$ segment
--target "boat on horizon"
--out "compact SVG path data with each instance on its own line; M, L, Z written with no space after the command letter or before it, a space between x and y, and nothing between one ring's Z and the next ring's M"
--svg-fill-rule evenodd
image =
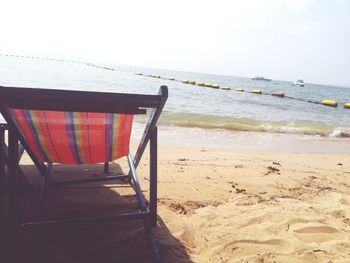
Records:
M293 82L293 85L297 86L304 87L305 83L303 80L297 80Z
M261 76L254 76L256 77L250 79L254 80L269 81L270 81L272 80Z

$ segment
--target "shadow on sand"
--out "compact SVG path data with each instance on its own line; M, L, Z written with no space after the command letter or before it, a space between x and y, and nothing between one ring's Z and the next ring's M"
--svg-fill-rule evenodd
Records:
M54 227L22 228L12 235L12 242L7 242L7 262L39 262L61 263L124 262L151 262L151 257L146 240L142 220L73 227ZM119 181L97 182L66 186L50 189L48 197L45 219L61 219L85 216L98 216L135 211L137 207L137 200L128 182ZM27 183L22 187L19 208L21 220L26 222L36 220L41 178L34 165L20 165L26 175ZM192 262L184 246L181 242L172 235L160 217L157 226L153 229L162 262ZM98 177L103 175L103 165L72 166L54 165L53 181L62 181L72 179ZM120 165L112 163L109 170L115 174L122 173Z

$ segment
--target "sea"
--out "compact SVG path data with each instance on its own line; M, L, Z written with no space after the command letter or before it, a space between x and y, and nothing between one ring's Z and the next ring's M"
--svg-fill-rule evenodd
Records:
M350 110L343 107L344 103L350 102L350 88L336 86L315 84L306 82L304 87L294 86L292 81L273 80L269 81L257 80L250 78L180 71L102 63L11 55L2 54L0 58L0 86L7 86L115 92L149 94L157 94L161 84L169 87L169 97L159 123L160 134L158 139L163 143L198 147L215 147L233 149L299 152L331 152L350 153ZM133 137L139 138L146 120L144 116L136 116ZM184 79L197 82L214 83L221 87L228 86L230 90L217 89L184 83ZM322 100L336 100L339 107L331 107L320 104ZM270 94L277 91L284 93L285 97L277 97ZM254 89L261 89L261 94L250 93ZM236 91L237 87L245 91Z

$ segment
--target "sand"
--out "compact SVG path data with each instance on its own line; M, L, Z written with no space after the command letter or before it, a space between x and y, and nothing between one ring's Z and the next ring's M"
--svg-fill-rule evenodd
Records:
M233 150L198 147L182 147L159 144L158 212L159 218L155 233L161 257L163 262L350 262L350 154L285 153ZM22 258L45 262L149 262L149 255L141 223L133 222L85 228L48 230L40 236L35 232L21 233ZM49 193L47 217L64 217L68 215L109 213L135 203L124 185L109 184L101 185L94 184L66 187ZM27 175L30 185L23 193L23 205L27 219L35 215L34 209L38 194L39 182L36 170L31 164L29 158L25 157L22 161L22 169ZM146 154L139 167L139 177L146 197L148 197L148 159ZM75 176L89 176L102 173L103 168L99 166L74 168ZM55 178L59 180L64 179L66 172L72 167L55 166ZM125 163L120 166L112 164L112 170L126 169ZM127 196L126 201L116 205L115 201L121 199L120 196ZM44 255L38 255L43 246L45 251Z

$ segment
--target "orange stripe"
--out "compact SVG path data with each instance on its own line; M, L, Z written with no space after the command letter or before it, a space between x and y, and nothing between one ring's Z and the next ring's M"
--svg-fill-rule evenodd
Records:
M80 113L77 113L76 132L77 142L79 154L80 158L83 163L92 163L91 156L90 158L89 139L89 128L88 124L89 124L88 114L84 112Z
M42 116L42 112L36 111L29 111L31 118L35 131L36 131L40 146L42 150L48 158L48 162L49 160L51 163L52 159L51 156L47 149L47 145L44 137L43 134L44 133L40 123Z
M60 160L57 155L52 143L51 138L52 134L51 136L49 129L48 128L48 123L46 120L46 112L44 111L34 111L35 110L31 111L31 113L34 117L32 118L34 126L36 127L42 150L44 151L51 162L60 162ZM50 118L49 115L48 118Z

